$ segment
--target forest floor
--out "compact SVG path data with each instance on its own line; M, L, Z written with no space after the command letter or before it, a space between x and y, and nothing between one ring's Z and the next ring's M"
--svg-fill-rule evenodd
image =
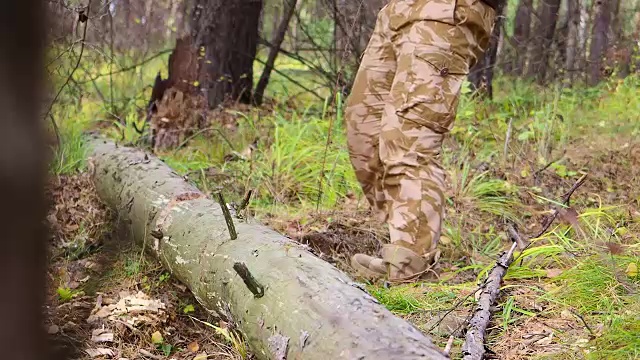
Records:
M499 359L561 358L588 359L640 359L640 241L640 139L640 78L630 77L622 81L613 80L596 89L546 89L506 79L497 80L495 100L475 103L464 95L454 129L444 145L443 162L448 174L446 215L437 280L397 286L367 285L367 290L394 313L411 321L443 348L450 335L456 336L451 358L458 357L464 336L460 321L442 321L448 326L433 326L445 312L452 310L447 319L464 319L473 309L475 291L500 254L510 246L506 225L513 222L526 240L541 230L543 219L558 206L562 213L545 234L534 240L507 272L488 332L487 348ZM85 171L81 131L98 128L124 143L137 144L142 138L131 128L114 124L98 101L89 101L57 109L62 141L53 165L49 191L53 204L49 219L53 231L48 309L50 332L61 350L70 348L78 358L247 359L245 345L198 305L187 289L129 241L97 198ZM342 118L338 98L325 104L303 106L285 102L260 109L237 107L209 116L211 131L202 132L181 147L156 154L179 173L186 175L206 192L221 184L229 201L238 201L252 189L251 216L293 239L310 245L320 256L350 274L348 259L354 252L374 253L388 238L387 228L370 217L349 162ZM586 173L587 181L573 194L569 208L560 206L563 195ZM130 95L130 102L144 106L145 92ZM134 106L124 117L135 120L139 112ZM271 96L277 96L278 76L274 76ZM123 317L129 307L140 307Z

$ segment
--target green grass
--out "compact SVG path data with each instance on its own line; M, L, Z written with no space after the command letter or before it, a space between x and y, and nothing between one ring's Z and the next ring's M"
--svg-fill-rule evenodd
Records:
M639 76L607 82L596 88L542 88L522 80L497 77L494 101L472 102L467 93L461 99L457 121L443 151L442 162L448 173L447 207L442 248L449 257L444 259L448 272L467 276L455 285L446 281L390 287L368 286L369 292L396 314L415 319L428 312L446 310L483 280L497 257L510 244L504 228L505 220L516 222L522 233L533 234L539 229L542 211L548 211L584 172L591 173L586 185L574 194L572 205L579 213L577 229L558 222L526 250L508 272L490 336L492 343L500 343L528 319L557 316L570 307L592 324L603 324L602 333L584 345L590 359L634 358L640 355L638 297L628 289L640 286L639 279L624 273L629 263L640 263L640 247L637 240L640 216L634 214L640 194L634 185L634 158L619 152L612 158L609 152L622 150L625 143L633 144L640 132ZM353 211L345 199L352 194L365 204L349 160L341 107L345 99L326 98L324 102L309 94L296 95L302 90L280 74L273 74L266 96L276 96L277 104L269 111L229 111L239 122L233 129L214 124L180 149L163 151L158 155L180 174L185 174L206 192L223 185L227 200L239 201L249 189L254 191L250 208L258 218L298 218L302 227L311 222L318 204L322 211ZM109 76L84 83L81 93L69 87L52 112L60 128L62 144L56 151L50 172L61 175L84 170L86 166L82 132L105 123L104 133L121 142L135 144L140 138L130 124L141 121L141 110L146 104L150 85L159 69L165 74L166 55L132 71L113 75L113 107ZM280 56L275 67L310 88L316 88L319 80L308 67ZM108 65L98 61L79 73L79 83L108 71ZM225 161L225 156L242 152L258 138L257 147L246 160ZM128 276L137 276L142 269L136 255L122 267ZM527 291L529 296L546 305L542 310L530 307L516 291ZM612 159L628 170L609 174L601 158ZM532 174L565 151L569 154L549 167L536 182ZM603 242L626 246L623 254L613 255L607 252ZM559 277L547 278L548 269L561 269ZM256 62L254 76L258 77L263 66ZM322 97L328 97L328 88L316 90ZM115 125L118 118L127 120L128 126ZM125 66L137 61L124 58L119 60ZM465 301L467 307L473 303L473 296ZM561 358L569 353L559 352L555 358ZM511 121L511 138L506 137Z

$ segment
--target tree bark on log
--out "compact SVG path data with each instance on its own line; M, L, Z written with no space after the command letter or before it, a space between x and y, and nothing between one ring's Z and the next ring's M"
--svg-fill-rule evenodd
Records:
M409 323L395 316L338 269L314 256L303 247L263 225L235 219L236 240L231 240L221 205L211 200L158 159L139 150L118 146L111 142L95 138L89 142L91 147L89 163L99 195L109 206L118 211L119 216L130 229L136 241L140 242L178 279L188 286L202 305L225 320L238 326L245 336L255 355L261 359L447 359L429 338Z

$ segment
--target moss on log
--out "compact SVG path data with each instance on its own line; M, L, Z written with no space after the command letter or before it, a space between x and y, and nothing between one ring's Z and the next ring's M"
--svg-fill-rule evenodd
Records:
M237 325L245 336L254 354L261 359L447 359L429 338L409 323L393 314L360 288L346 275L330 264L318 258L299 245L265 226L235 219L236 239L231 241L221 207L155 157L135 149L118 146L102 139L93 138L89 141L91 149L89 163L100 197L114 210L130 229L135 239L144 245L178 279L188 286L202 305L224 319Z

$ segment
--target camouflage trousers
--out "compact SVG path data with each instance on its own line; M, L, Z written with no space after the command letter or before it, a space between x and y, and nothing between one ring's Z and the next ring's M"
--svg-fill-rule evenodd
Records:
M419 254L425 254L436 249L440 237L443 214L445 173L439 161L444 136L451 128L455 118L462 84L470 69L487 48L494 22L495 11L479 0L392 0L379 12L375 29L363 57L345 108L348 144L352 165L368 201L380 220L388 222L391 242L408 248Z

